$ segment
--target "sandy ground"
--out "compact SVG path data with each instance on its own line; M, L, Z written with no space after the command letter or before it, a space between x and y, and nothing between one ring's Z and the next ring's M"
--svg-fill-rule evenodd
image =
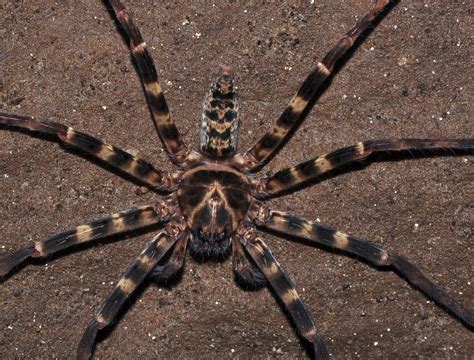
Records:
M219 63L228 63L236 68L242 101L241 148L249 147L275 119L311 68L368 7L371 0L261 1L174 2L136 0L127 2L142 30L160 72L161 80L174 118L189 145L197 148L200 104ZM468 1L401 1L365 40L335 78L297 134L263 172L274 171L360 140L394 137L472 136L471 11ZM172 168L153 129L143 93L128 52L104 4L99 1L16 1L0 1L0 81L3 111L41 116L70 125L135 153L167 169ZM469 306L474 306L472 229L474 193L472 179L472 157L450 156L379 162L270 202L273 209L289 210L366 239L370 239L409 257L437 282ZM313 313L335 359L445 358L469 359L474 352L472 333L393 273L379 271L353 259L265 235L275 255L297 284L297 289ZM182 281L171 288L159 288L150 282L96 346L95 359L160 358L303 358L306 354L292 327L268 291L247 292L234 285L230 262L199 264L189 259ZM103 243L43 261L31 262L0 285L0 359L73 359L83 328L151 234ZM113 212L153 202L154 194L141 194L133 184L50 142L16 132L0 131L0 255L55 232Z

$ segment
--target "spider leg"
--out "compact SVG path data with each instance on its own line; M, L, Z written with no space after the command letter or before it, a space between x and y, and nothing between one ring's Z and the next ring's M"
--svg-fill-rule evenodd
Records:
M349 48L350 49L359 35L365 31L368 26L389 3L389 0L376 0L367 13L357 23L353 28L346 33L307 77L280 116L271 130L264 135L248 150L242 154L237 154L234 158L235 162L247 171L253 171L264 165L275 154L304 119L314 104L312 100L321 86L332 73L334 66Z
M187 237L187 233L176 233L172 235L165 228L152 240L148 243L143 251L128 269L96 313L95 317L90 321L86 328L78 346L77 353L77 359L85 360L89 359L93 348L97 332L110 324L126 300L138 287L157 264L160 260L171 248L182 235Z
M353 237L328 227L285 212L270 211L265 219L261 218L257 220L264 230L269 230L284 234L306 239L313 243L322 245L338 249L361 258L378 267L386 267L391 268L402 277L411 285L419 290L428 297L454 315L470 328L474 328L474 310L467 308L452 297L426 277L415 265L405 258L394 252L384 250L380 245Z
M100 140L89 135L75 130L65 125L55 122L43 119L39 119L29 116L23 116L4 113L0 112L0 125L4 125L57 136L62 143L72 146L87 153L113 167L125 173L134 179L151 187L151 188L171 191L176 187L175 180L168 172L161 171L157 169L151 164L146 161L136 157L121 149L105 143Z
M236 235L232 239L232 253L233 267L235 276L237 283L241 285L250 289L259 289L267 285L266 279L264 275L255 265L251 263L246 255L243 247L240 241Z
M308 341L313 345L314 355L314 359L329 359L329 355L323 340L317 330L311 315L297 293L292 282L283 270L266 245L261 239L253 237L249 239L242 237L241 240L243 245L253 260L264 275L279 300L283 303L295 325L301 337Z
M190 237L184 236L179 239L176 243L170 257L166 261L163 265L157 265L150 274L155 280L160 281L165 281L172 278L174 276L183 268L186 254L187 244Z
M371 154L375 153L391 151L399 151L445 149L454 150L474 150L474 138L470 139L451 139L447 138L429 139L403 138L399 139L372 140L359 143L355 145L338 149L334 151L290 168L279 171L271 176L261 179L259 188L263 196L276 194L301 184L309 180L315 179L328 172L354 161L362 160L368 158Z
M147 49L146 44L138 28L134 22L129 12L120 0L110 0L109 2L112 7L116 17L129 41L129 47L138 70L145 90L146 97L148 101L155 126L167 152L173 161L179 163L184 163L191 160L190 155L196 156L188 150L179 132L172 119L161 87L158 81L158 75L152 57Z
M15 251L10 254L0 258L0 277L7 275L12 269L19 265L29 257L43 257L72 246L105 237L110 235L133 230L168 220L168 216L160 216L153 206L144 206L137 208L131 209L105 217L54 235L44 240L38 241L33 244L27 245Z

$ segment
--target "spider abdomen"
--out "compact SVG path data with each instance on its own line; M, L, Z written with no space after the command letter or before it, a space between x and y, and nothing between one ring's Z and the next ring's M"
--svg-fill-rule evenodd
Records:
M246 178L243 174L229 166L211 163L203 163L185 173L178 189L178 199L179 205L188 225L192 232L191 243L192 250L200 254L208 256L225 255L229 250L231 237L246 214L250 203L250 186Z
M237 147L237 143L239 119L239 97L234 88L234 80L232 70L230 66L222 65L219 71L219 75L216 79L206 97L203 106L202 120L200 132L200 149L202 153L214 158L225 158L234 154Z

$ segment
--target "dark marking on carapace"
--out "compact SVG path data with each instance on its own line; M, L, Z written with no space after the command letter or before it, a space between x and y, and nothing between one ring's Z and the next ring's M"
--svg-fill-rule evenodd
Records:
M224 165L212 163L204 163L185 173L178 189L178 199L181 210L192 232L191 241L191 249L208 254L223 254L229 249L232 235L240 222L246 214L250 203L250 185L246 177L234 168Z

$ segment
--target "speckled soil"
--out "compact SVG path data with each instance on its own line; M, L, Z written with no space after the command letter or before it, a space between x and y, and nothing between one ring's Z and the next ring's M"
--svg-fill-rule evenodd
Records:
M218 64L227 63L235 67L242 99L241 149L248 147L270 126L310 69L368 7L371 0L263 1L172 2L136 0L128 2L153 54L174 118L189 145L197 148L200 103ZM263 171L274 171L366 138L472 136L472 9L468 2L434 0L430 1L401 1L363 42L334 79L296 135ZM137 154L166 169L172 169L152 125L142 90L127 49L103 2L97 1L15 1L0 1L0 78L2 111L42 116L71 125ZM383 245L409 257L436 281L469 306L474 306L472 237L474 192L472 178L472 159L467 156L409 158L399 161L382 161L270 202L272 208L291 211ZM351 258L265 235L275 255L297 284L297 289L313 313L335 359L429 358L472 359L474 348L473 333L391 272L378 270ZM203 264L188 260L182 280L172 288L160 288L149 282L96 347L96 359L235 358L303 358L306 354L292 327L268 291L248 292L235 286L230 262ZM0 284L0 359L72 359L83 328L151 234L105 242L44 261L31 262ZM153 202L154 194L140 194L137 186L52 143L17 132L0 131L0 254L4 254L20 245L119 210Z

